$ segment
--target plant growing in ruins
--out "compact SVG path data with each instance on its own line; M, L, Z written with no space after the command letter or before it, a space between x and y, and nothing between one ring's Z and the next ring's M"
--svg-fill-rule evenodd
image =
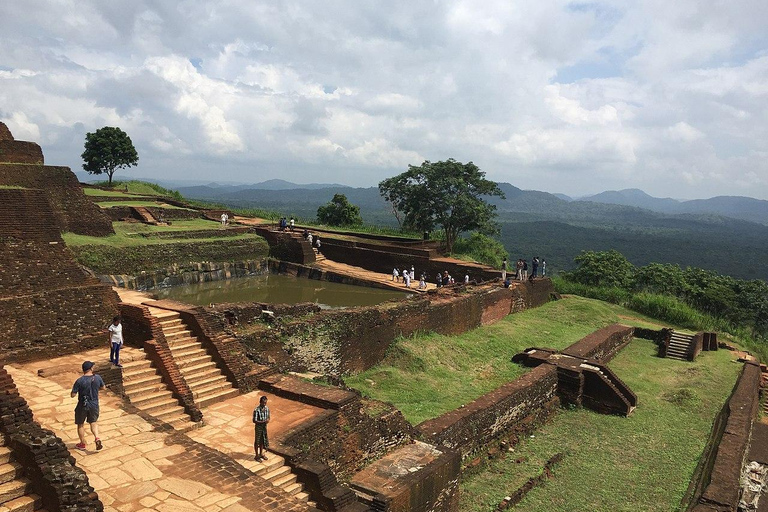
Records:
M81 156L84 162L83 169L89 173L95 175L108 174L108 185L111 186L114 173L117 169L126 168L137 165L139 158L136 150L129 136L118 127L102 127L95 132L86 134L85 149Z
M438 225L444 232L447 251L451 253L454 244L462 232L474 230L483 233L493 233L496 229L493 219L495 215L495 206L487 203L482 196L505 196L495 182L485 179L485 174L472 162L464 164L453 159L449 159L445 161L435 162L426 161L419 166L410 166L406 172L379 182L379 191L383 198L392 204L394 208L404 214L404 227L423 231L431 231Z

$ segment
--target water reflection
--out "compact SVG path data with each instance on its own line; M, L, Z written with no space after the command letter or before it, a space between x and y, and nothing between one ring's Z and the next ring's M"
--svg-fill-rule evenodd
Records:
M211 303L238 302L259 302L292 304L302 302L314 302L323 307L330 308L373 305L392 299L402 299L408 295L396 291L349 285L276 274L268 274L234 279L171 287L152 291L161 299L167 298L198 305L207 305Z

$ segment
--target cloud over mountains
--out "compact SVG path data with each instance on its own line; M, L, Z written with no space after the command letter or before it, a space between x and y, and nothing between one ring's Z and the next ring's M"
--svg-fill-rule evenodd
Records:
M581 3L560 0L391 2L228 1L126 2L32 0L0 4L0 115L17 137L41 141L48 161L78 167L85 132L116 124L131 134L141 155L141 174L250 181L279 177L296 181L330 181L366 186L425 159L473 160L494 179L523 187L582 194L610 188L638 187L660 196L695 197L728 194L768 198L768 23L768 4L761 0L722 2L639 0L611 0Z

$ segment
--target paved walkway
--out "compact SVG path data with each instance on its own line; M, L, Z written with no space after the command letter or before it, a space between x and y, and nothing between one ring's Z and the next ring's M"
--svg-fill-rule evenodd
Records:
M106 389L100 395L101 414L99 421L104 450L95 452L90 432L88 451L84 452L74 449L77 437L73 419L75 400L69 396L72 382L78 377L77 368L85 358L93 356L94 351L41 362L6 366L21 394L28 402L37 421L61 437L77 460L78 466L85 470L107 511L131 512L135 511L186 512L298 511L308 510L308 505L283 492L224 454L173 431L156 431L150 423L139 416L123 411L121 398ZM46 367L49 378L38 377L38 370ZM243 444L245 439L237 439L237 443Z
M327 259L321 261L314 263L313 266L322 270L333 272L355 278L364 281L374 282L392 289L413 293L423 293L428 290L437 288L435 284L427 282L427 286L426 290L418 290L419 279L411 281L411 288L406 288L403 282L397 282L392 280L392 274L385 274L375 272L358 267L342 263ZM416 273L418 277L418 269Z

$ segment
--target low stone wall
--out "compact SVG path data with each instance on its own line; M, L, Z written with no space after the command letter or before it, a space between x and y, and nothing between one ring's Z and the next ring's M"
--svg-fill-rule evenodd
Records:
M316 256L311 246L307 241L288 232L279 232L266 228L257 227L253 230L265 239L269 245L269 256L278 260L306 265L316 262Z
M555 366L543 365L534 369L512 382L506 384L480 397L463 407L448 412L436 418L423 422L417 427L421 432L424 439L432 443L460 450L465 456L485 446L493 440L503 435L513 435L519 437L528 433L546 421L556 410L560 403L556 395L557 373Z
M64 442L49 430L43 428L33 420L33 415L25 400L20 396L11 376L0 366L0 430L8 439L8 446L17 462L23 467L26 475L33 483L33 489L42 499L45 508L52 511L69 512L101 512L104 508L93 488L89 484L88 478L84 471L77 467Z
M266 243L261 237L244 238L222 241L179 242L129 247L115 247L100 245L71 246L70 249L79 263L89 268L99 275L120 274L137 275L141 273L164 269L178 265L184 266L192 262L233 262L258 260L267 256L269 249Z
M575 357L594 359L601 363L607 363L625 346L632 340L634 328L618 324L613 324L592 333L566 348L562 353Z
M713 433L710 440L716 449L705 450L705 455L697 472L698 481L692 482L693 495L691 511L696 512L709 512L736 511L739 503L742 470L749 446L753 423L759 406L759 390L761 375L759 364L752 362L746 362L723 413L727 419L715 422ZM717 432L722 428L722 433Z
M276 365L280 371L310 371L331 375L358 373L378 364L384 357L389 346L399 337L432 331L442 334L459 334L476 327L494 322L511 313L538 306L547 302L553 290L551 281L543 279L533 282L517 283L508 289L497 285L461 287L453 290L406 300L386 302L376 306L324 311L298 319L287 319L270 327L238 331L239 338L254 361Z
M175 265L164 269L147 272L132 276L122 275L99 275L100 282L113 286L143 291L174 286L224 280L253 275L259 275L267 272L266 263L264 259L220 263L198 262L185 265Z
M151 207L145 207L155 218L159 218L160 214L165 221L183 220L190 220L203 217L202 213L197 210L181 208L175 208ZM112 206L103 210L112 220L119 221L129 219L142 220L134 211L130 206ZM98 202L124 200L120 198L104 197L98 197L90 196L91 200ZM124 201L134 201L138 198L125 198ZM147 198L153 200L155 198Z

